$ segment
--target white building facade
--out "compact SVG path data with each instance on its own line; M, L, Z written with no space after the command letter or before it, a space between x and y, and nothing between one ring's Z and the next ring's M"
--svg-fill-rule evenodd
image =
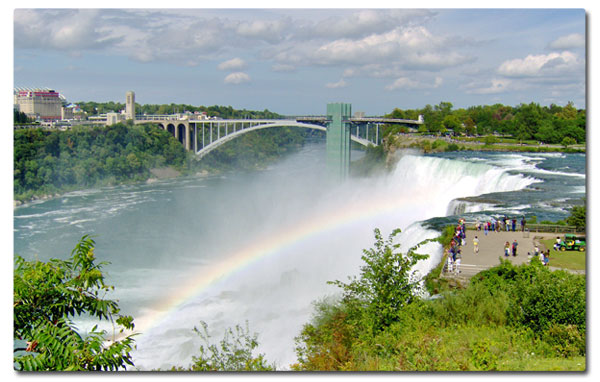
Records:
M31 118L45 120L45 121L58 120L62 119L61 112L65 99L59 93L51 89L15 89L14 94L14 103L17 110L24 113Z

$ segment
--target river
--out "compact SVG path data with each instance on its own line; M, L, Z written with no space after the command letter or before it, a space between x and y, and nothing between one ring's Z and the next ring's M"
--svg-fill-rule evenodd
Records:
M14 252L28 259L67 258L80 237L90 233L96 241L96 257L111 263L104 268L109 283L117 287L112 298L118 299L123 313L133 315L139 335L133 357L139 370L188 366L202 340L191 330L205 321L214 340L220 340L225 329L247 323L250 331L258 333L259 350L282 370L295 361L294 338L311 318L313 302L338 292L327 280L347 280L348 275L357 274L363 249L373 246L373 228L380 228L385 238L395 228L402 228L400 241L404 250L426 238L436 237L443 224L454 223L459 216L472 220L504 215L536 215L539 220L564 219L572 205L581 203L586 191L586 160L583 154L546 154L463 152L422 155L405 151L394 169L385 176L349 180L334 186L325 177L325 144L310 145L263 171L163 180L148 184L129 185L73 192L58 198L29 204L14 209ZM417 266L423 275L438 263L443 253L439 244L430 243L422 249L431 256ZM80 318L77 325L84 330L92 324Z

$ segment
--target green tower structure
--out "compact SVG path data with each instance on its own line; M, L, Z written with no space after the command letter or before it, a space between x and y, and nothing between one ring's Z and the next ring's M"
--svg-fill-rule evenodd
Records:
M326 147L327 163L327 168L330 179L335 180L345 180L349 174L350 162L351 134L349 125L346 121L351 117L352 111L352 105L347 103L329 103L327 106L327 119L330 121L327 127Z

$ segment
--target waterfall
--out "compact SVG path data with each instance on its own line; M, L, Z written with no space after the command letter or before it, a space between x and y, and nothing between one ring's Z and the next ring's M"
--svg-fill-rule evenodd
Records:
M348 276L359 273L362 250L373 245L373 228L380 228L385 238L394 228L402 228L402 233L397 237L404 251L425 239L437 237L439 232L424 228L419 222L433 217L444 216L456 198L479 195L490 192L519 190L536 180L519 174L511 174L505 169L483 163L415 155L404 155L390 174L376 178L351 179L335 187L326 188L311 176L287 178L276 170L261 175L262 186L255 190L260 196L245 192L245 202L255 205L252 211L268 211L260 222L262 235L253 238L254 242L241 244L238 252L220 255L231 258L246 251L252 263L228 273L209 288L184 297L176 296L185 302L170 308L171 312L163 322L148 329L148 335L139 338L135 364L142 367L167 367L171 364L186 366L198 345L189 330L201 320L208 322L216 340L224 329L248 321L251 330L259 334L260 351L283 368L295 361L294 338L311 318L313 301L340 292L326 282L337 279L346 281ZM440 262L443 248L437 243L429 243L420 250L431 256L417 265L417 269L423 276ZM255 219L255 215L234 204L228 213L235 214L237 219ZM202 278L202 271L194 270L190 280ZM248 246L264 249L255 252L249 251ZM269 190L268 198L263 197L265 190ZM281 243L271 244L280 239Z

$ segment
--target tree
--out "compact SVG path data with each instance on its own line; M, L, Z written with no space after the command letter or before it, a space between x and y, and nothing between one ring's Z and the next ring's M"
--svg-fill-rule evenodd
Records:
M561 142L562 146L563 146L566 148L571 145L573 145L577 143L575 139L569 136L567 136L563 138Z
M349 283L344 283L338 280L329 283L337 286L343 289L343 302L353 314L358 314L367 320L366 324L376 331L388 326L396 319L400 310L405 306L417 298L420 286L419 279L414 273L413 266L420 260L429 257L413 252L421 245L430 240L427 240L409 249L405 255L398 250L401 245L393 242L396 235L400 233L400 229L394 230L385 242L379 229L375 229L375 247L363 250L362 260L366 263L361 269L359 277L352 276Z
M105 284L101 268L107 263L95 263L94 241L86 235L80 241L72 252L69 260L52 259L48 262L28 261L19 256L15 257L13 310L14 318L14 337L16 345L14 352L14 369L27 371L98 370L117 370L133 364L130 354L134 344L133 335L129 335L120 340L106 338L106 331L97 329L97 325L89 332L84 334L77 330L73 321L74 316L86 315L101 320L109 320L113 325L113 338L115 334L115 322L120 334L127 330L134 330L133 317L121 315L117 302L104 296L115 287Z
M22 124L30 122L30 118L24 113L15 109L13 114L14 114L13 118L13 122Z
M464 130L461 124L461 123L457 117L453 115L448 115L443 119L442 126L447 130L452 130L454 135L458 135L462 133Z
M470 118L472 117L467 117L464 123L465 128L466 132L467 135L471 136L475 135L477 128L474 121Z
M586 230L586 206L584 205L582 206L574 206L572 207L570 216L566 220L567 224L575 226L579 229Z

